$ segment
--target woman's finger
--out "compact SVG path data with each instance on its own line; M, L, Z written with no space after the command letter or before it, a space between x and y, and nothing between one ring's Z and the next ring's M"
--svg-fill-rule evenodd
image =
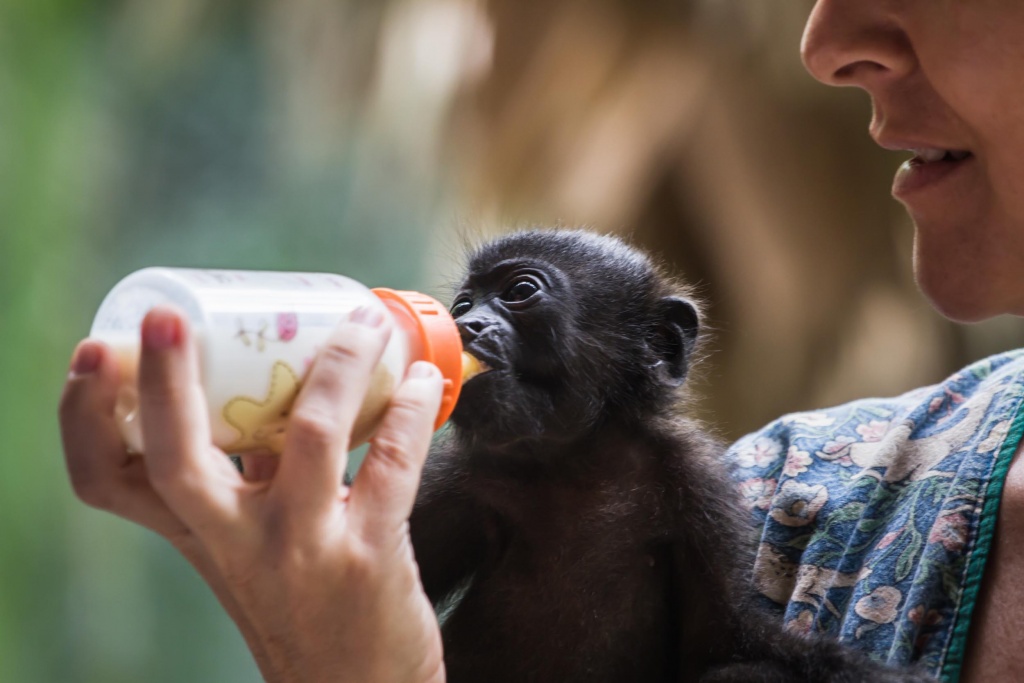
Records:
M265 451L259 451L239 454L238 457L241 463L241 470L244 479L249 482L266 482L271 480L276 472L280 459L279 455Z
M193 530L222 524L235 518L238 512L238 491L243 480L230 461L212 446L205 398L200 383L197 352L185 317L172 307L160 306L147 313L142 326L142 350L139 371L139 416L141 420L145 460L151 482L170 507Z
M110 510L116 494L116 471L129 458L112 418L118 390L118 367L107 358L108 351L104 345L92 340L84 340L77 348L73 357L72 368L60 400L59 417L66 464L74 491L87 504L94 507Z
M395 394L352 486L349 513L354 529L369 543L387 539L401 538L398 533L404 526L412 509L441 401L443 383L440 371L431 363L419 362L411 366L405 380Z
M110 354L110 348L95 340L85 340L80 344L73 357L72 370L64 389L59 408L60 426L66 464L73 489L81 500L91 506L106 510L140 524L168 538L178 539L188 531L150 486L142 459L127 452L114 418L114 409L120 384L119 371Z
M378 364L391 332L382 311L361 307L336 328L314 362L295 402L289 418L284 451L270 493L293 518L306 520L327 510L336 504L341 490L351 433L370 384L372 370Z

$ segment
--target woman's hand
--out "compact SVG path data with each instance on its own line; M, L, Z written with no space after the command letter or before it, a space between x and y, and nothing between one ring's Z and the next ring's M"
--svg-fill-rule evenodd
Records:
M442 378L433 364L415 363L396 392L351 490L342 484L350 432L390 331L379 312L362 308L340 325L317 358L292 409L283 455L243 455L243 477L222 451L212 446L205 400L199 382L197 357L185 319L173 308L157 308L143 321L139 387L145 457L128 454L113 418L119 371L108 347L88 339L78 346L61 402L60 419L66 460L73 488L82 501L148 527L168 539L198 569L241 630L267 682L437 683L444 680L440 634L434 613L422 589L407 526L440 401Z

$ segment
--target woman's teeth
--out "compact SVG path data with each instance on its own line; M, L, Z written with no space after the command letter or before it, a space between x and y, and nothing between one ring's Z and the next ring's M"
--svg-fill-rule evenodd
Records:
M947 161L960 161L968 157L971 153L967 151L947 150L932 148L921 148L919 149L911 149L910 151L915 154L915 158L924 163L930 163L944 160Z

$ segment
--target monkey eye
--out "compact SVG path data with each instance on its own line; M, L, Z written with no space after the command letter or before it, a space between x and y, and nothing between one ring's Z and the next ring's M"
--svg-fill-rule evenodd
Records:
M507 287L500 297L503 302L508 303L519 303L524 302L540 290L540 287L534 278L524 276L516 279Z
M462 299L455 302L450 311L451 315L456 318L468 312L473 307L472 301L468 299Z

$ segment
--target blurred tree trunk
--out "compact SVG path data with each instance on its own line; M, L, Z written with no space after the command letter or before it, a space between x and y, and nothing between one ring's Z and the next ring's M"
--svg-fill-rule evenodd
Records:
M864 93L829 89L813 82L798 62L798 39L810 2L773 5L770 13L756 2L631 3L560 0L527 6L510 0L488 2L495 33L494 65L489 77L463 99L449 137L462 153L463 188L472 218L490 231L533 223L583 225L631 236L704 291L714 338L712 354L695 385L707 418L732 438L790 410L818 407L871 394L891 394L937 380L966 360L962 334L930 310L916 290L909 271L912 225L888 192L894 171L902 160L876 147L865 134L871 109Z

